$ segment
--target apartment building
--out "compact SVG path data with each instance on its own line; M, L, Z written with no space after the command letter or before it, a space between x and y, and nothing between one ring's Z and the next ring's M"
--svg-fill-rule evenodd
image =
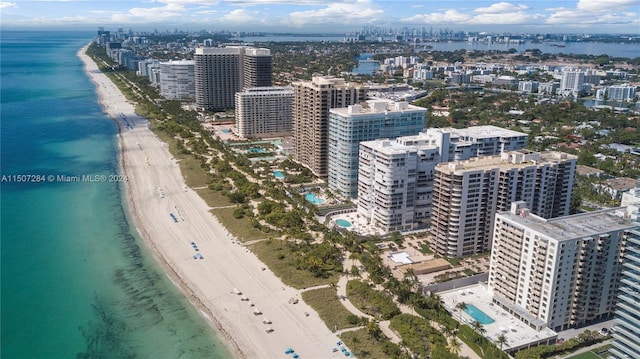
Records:
M426 227L431 217L434 173L438 163L469 159L480 156L489 156L524 148L527 141L527 134L493 126L476 126L464 129L444 128L430 128L416 136L401 136L394 140L384 139L362 142L360 146L358 177L358 214L381 233L388 233L396 231L407 231Z
M459 257L488 252L491 248L491 240L493 236L493 222L495 213L509 209L511 203L515 201L525 201L532 212L544 218L549 218L566 215L569 213L577 156L559 152L545 152L539 153L522 150L507 152L500 155L439 164L435 167L432 214L431 219L431 248L440 255L451 257Z
M235 94L235 112L236 122L235 131L238 136L245 138L261 138L291 136L292 125L293 88L289 87L254 87Z
M621 276L617 299L617 307L615 312L616 320L616 325L613 334L614 339L613 346L609 351L610 357L615 359L640 358L640 287L638 283L640 283L640 230L637 228L629 231L623 259L622 271ZM637 201L636 204L636 215L635 219L637 220Z
M199 108L215 111L222 111L235 108L235 93L245 88L260 86L271 86L272 71L270 50L244 47L237 46L220 48L204 47L196 48L194 56L195 66L196 103Z
M328 145L329 109L345 107L365 101L366 96L366 88L362 85L344 82L344 79L331 77L318 76L309 81L293 82L294 95L293 108L293 123L292 128L295 160L307 167L317 176L324 177L328 176Z
M328 164L328 187L344 198L356 198L358 194L358 179L359 143L363 141L385 138L394 138L400 136L415 135L424 129L426 109L421 107L411 105L404 101L400 102L380 100L372 100L342 108L329 109Z
M195 99L195 62L191 60L182 60L178 61L159 62L160 80L160 94L167 99L174 100Z
M585 76L584 72L577 70L564 70L562 73L559 91L562 96L568 96L570 95L577 96L579 92L583 91L584 77Z
M493 301L536 329L545 326L557 331L582 326L608 318L614 313L622 270L622 257L629 240L638 230L638 225L619 216L617 208L549 219L532 214L526 203L520 200L512 204L510 210L496 214L488 286L493 295Z
M360 142L358 174L358 202L357 211L358 215L366 220L369 226L384 234L397 231L402 232L426 226L424 222L429 216L433 186L433 172L435 167L440 161L440 149L424 140L416 143L407 137L401 137L394 141L389 139Z
M609 101L627 101L631 102L635 100L636 94L636 87L626 84L618 85L605 87L597 90L596 95L596 100Z

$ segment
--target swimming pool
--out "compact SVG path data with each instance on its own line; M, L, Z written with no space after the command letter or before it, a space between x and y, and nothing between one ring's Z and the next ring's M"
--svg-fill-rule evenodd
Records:
M494 322L494 320L486 314L472 304L466 304L466 308L464 310L467 314L477 321L483 325L490 324Z
M350 227L351 225L352 224L348 221L344 219L337 219L336 222L336 224L342 227Z
M315 194L311 193L307 193L306 195L305 193L305 199L311 203L314 204L318 205L319 204L323 204L324 202L324 200L320 198L318 198Z
M280 179L281 179L285 178L285 175L280 171L273 171L273 174L275 178Z

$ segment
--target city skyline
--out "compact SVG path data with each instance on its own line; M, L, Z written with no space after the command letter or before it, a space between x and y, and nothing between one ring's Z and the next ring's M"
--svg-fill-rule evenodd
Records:
M463 31L578 33L620 33L633 34L640 33L640 0L585 0L539 1L530 0L518 1L432 1L346 0L342 1L308 0L145 0L123 1L49 0L36 1L0 1L0 17L3 29L76 29L91 30L99 26L113 26L134 27L139 30L150 30L157 27L178 27L190 30L208 30L294 32L301 33L312 32L342 33L356 30L364 26L391 27L451 27Z

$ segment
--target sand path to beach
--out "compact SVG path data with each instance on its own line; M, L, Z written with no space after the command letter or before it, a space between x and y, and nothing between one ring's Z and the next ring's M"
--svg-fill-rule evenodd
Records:
M283 351L290 346L303 358L341 358L341 352L332 354L331 350L339 339L324 324L315 312L301 300L296 304L290 304L288 299L298 296L298 291L285 285L269 270L262 271L263 265L256 256L228 237L224 228L209 211L208 206L193 190L186 188L177 163L168 151L167 145L158 139L148 128L148 121L134 114L134 107L108 78L85 53L86 46L78 54L85 64L86 71L96 85L100 100L106 113L119 123L122 166L127 177L127 195L131 212L138 230L170 277L222 335L237 357L246 358L287 358ZM205 259L193 259L198 252ZM234 293L234 288L239 289L243 294ZM267 317L272 324L262 323ZM196 252L191 242L198 246ZM254 314L256 308L262 314ZM267 333L268 326L274 331Z

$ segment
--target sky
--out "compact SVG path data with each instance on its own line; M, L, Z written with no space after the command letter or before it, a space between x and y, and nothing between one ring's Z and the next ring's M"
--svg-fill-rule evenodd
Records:
M341 33L359 30L366 26L393 28L446 28L462 31L541 33L613 33L640 34L640 0L525 0L521 1L449 0L235 0L53 0L17 1L0 1L0 23L3 29L71 29L94 30L101 26L108 30L123 27L137 31L157 29L164 30L252 31L308 33L312 32Z

